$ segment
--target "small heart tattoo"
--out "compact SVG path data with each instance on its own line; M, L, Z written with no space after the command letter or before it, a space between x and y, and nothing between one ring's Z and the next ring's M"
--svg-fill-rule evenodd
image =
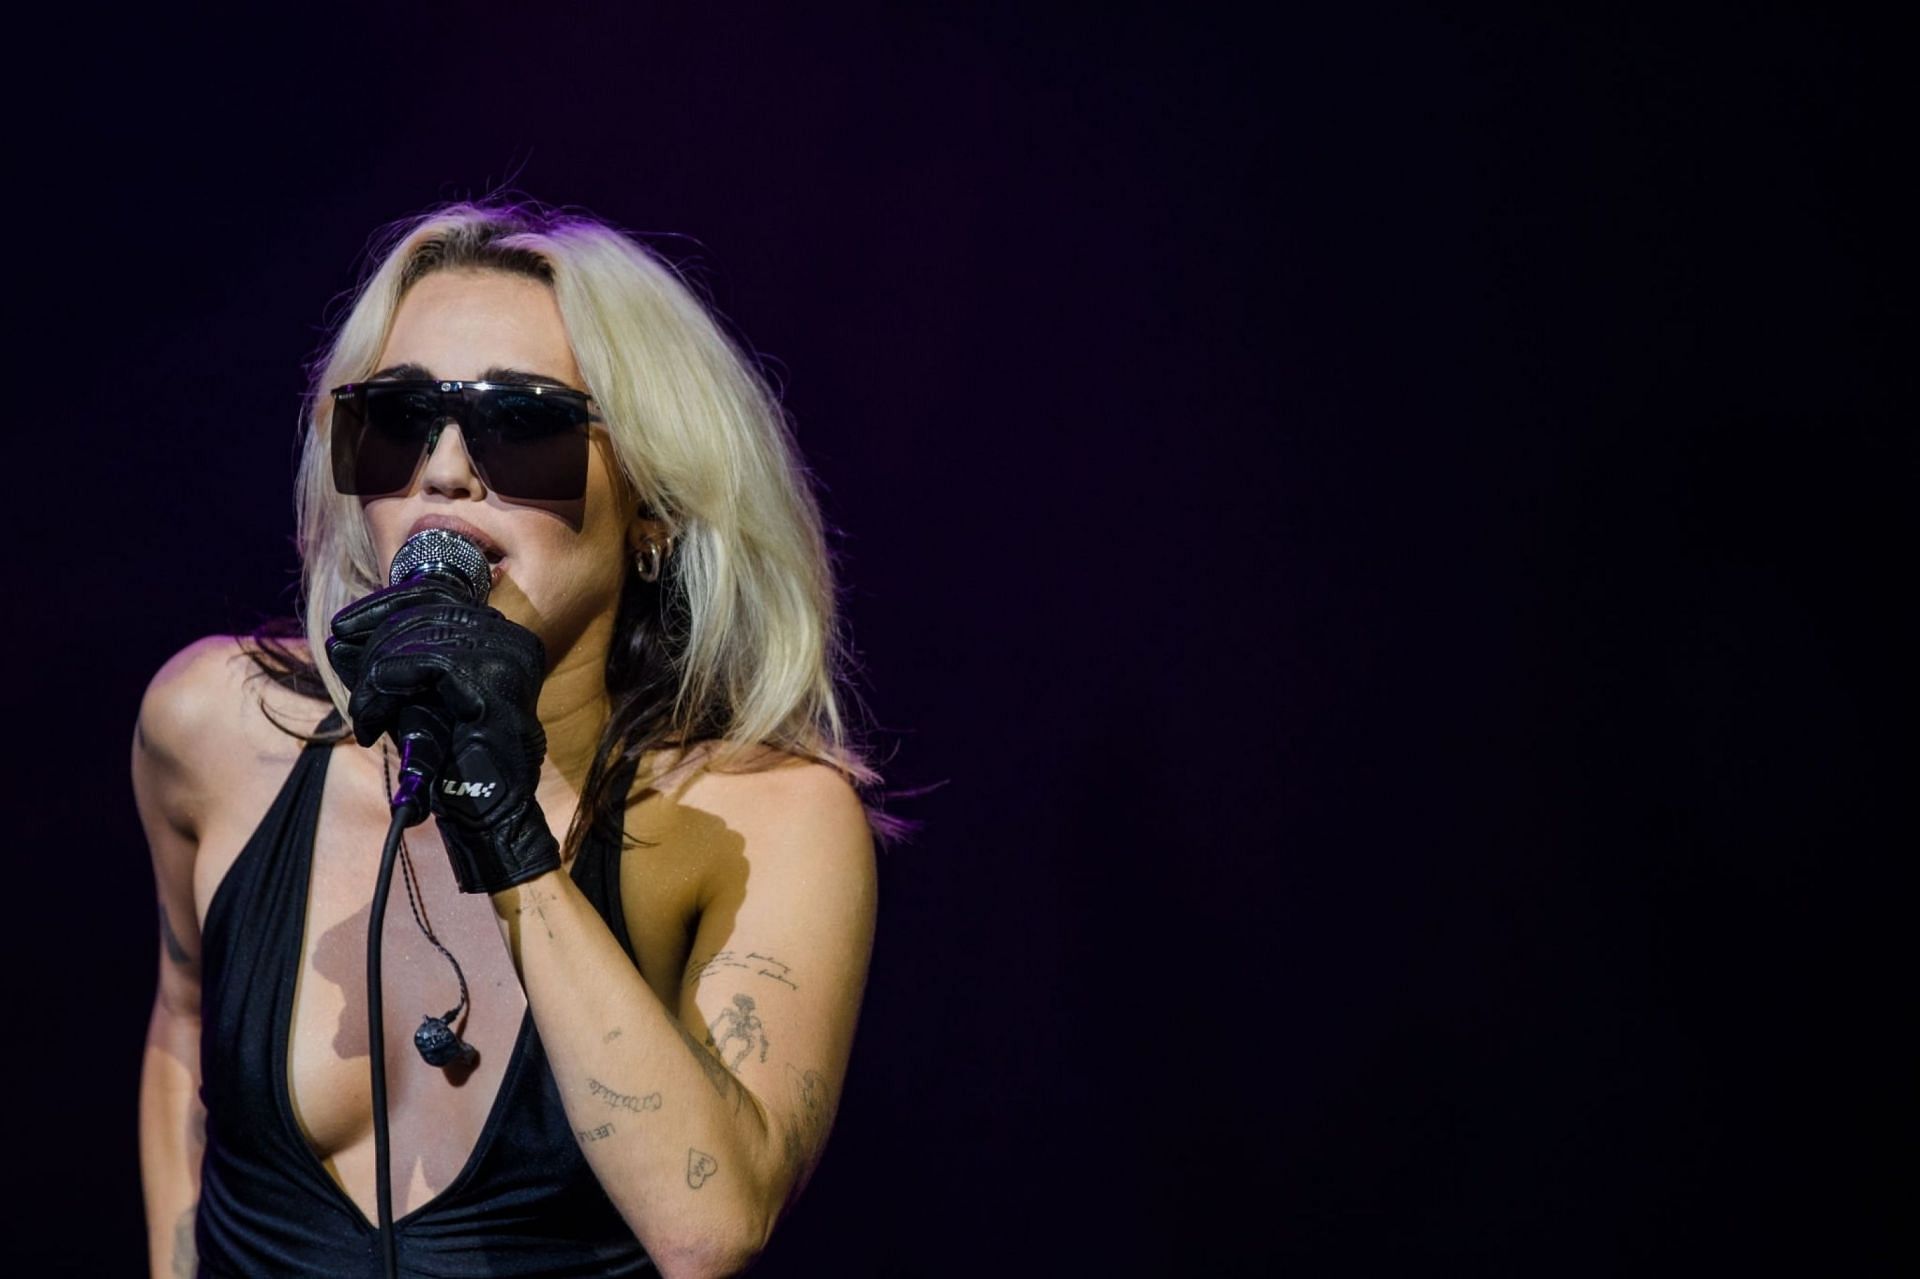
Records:
M697 1190L702 1187L707 1179L719 1169L716 1160L709 1154L690 1148L687 1170L687 1179L689 1187Z

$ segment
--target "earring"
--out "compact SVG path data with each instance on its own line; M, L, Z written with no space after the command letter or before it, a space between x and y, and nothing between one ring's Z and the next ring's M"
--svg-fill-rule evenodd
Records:
M659 543L650 540L635 555L635 565L636 571L641 579L650 583L658 581L662 571L666 557L672 553L673 538L666 538L664 547Z

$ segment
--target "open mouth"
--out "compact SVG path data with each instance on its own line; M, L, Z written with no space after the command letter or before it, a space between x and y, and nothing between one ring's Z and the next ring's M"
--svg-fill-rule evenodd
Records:
M460 520L441 516L429 516L418 521L409 532L408 537L430 530L440 530L466 541L483 555L490 568L496 570L496 581L498 565L506 558L506 553L499 547L481 530Z

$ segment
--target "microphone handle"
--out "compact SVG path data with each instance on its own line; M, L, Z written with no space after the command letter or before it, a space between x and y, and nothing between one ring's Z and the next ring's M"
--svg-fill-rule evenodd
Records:
M442 717L430 709L413 704L399 711L390 734L400 754L399 776L391 802L393 811L406 810L406 827L417 825L429 815L431 789L443 764L446 745L452 731Z
M407 810L407 828L423 822L430 812L430 792L442 766L451 728L436 712L414 704L401 710L389 735L400 753L400 776L390 803L393 811ZM401 580L430 582L450 603L477 604L484 598L478 587L450 567L437 564L422 567ZM468 539L453 537L477 556L478 551Z

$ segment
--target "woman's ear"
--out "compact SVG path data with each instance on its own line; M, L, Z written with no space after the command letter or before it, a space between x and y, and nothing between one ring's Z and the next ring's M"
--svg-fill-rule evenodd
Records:
M654 514L646 505L640 505L635 515L629 522L626 533L627 551L643 580L656 581L673 550L674 540L670 533L668 523Z
M646 504L640 504L629 522L626 533L627 548L630 555L643 551L649 542L662 544L671 540L669 523L657 516Z

